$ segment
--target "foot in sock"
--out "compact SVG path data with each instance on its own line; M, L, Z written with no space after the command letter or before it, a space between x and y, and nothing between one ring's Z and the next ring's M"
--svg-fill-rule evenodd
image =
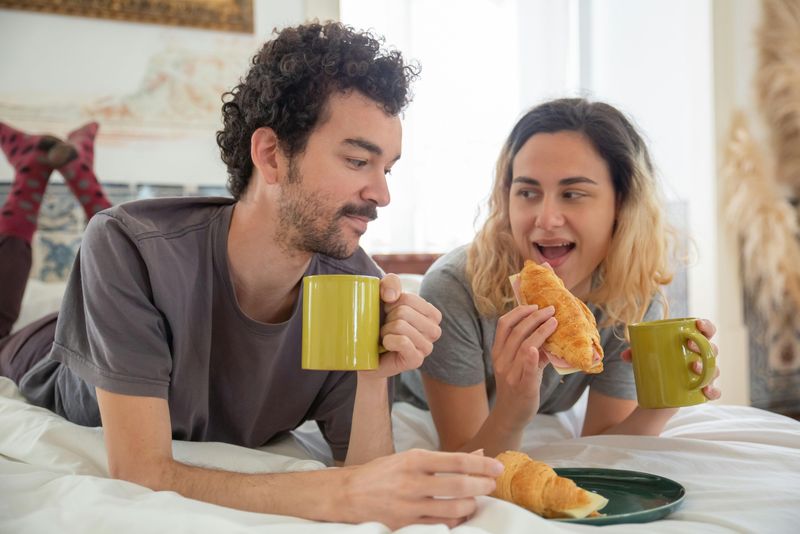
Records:
M6 200L0 211L0 234L17 236L30 243L37 226L39 210L47 184L53 169L47 158L47 151L61 141L54 137L46 135L29 135L0 122L0 147L15 171L14 182Z
M48 153L48 159L62 174L65 181L84 210L88 220L96 213L111 206L93 170L94 148L94 141L99 125L95 122L91 122L75 130L68 135L66 145L54 145Z

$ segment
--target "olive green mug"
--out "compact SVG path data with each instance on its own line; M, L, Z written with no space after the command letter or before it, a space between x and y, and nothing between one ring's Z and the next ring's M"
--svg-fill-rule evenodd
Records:
M628 326L632 355L632 362L636 386L638 403L642 408L666 408L696 405L707 401L702 389L713 380L716 367L716 360L710 341L697 329L695 317L694 318L670 319L632 324ZM692 367L696 361L702 361L702 371L699 375L693 371ZM688 349L687 344L691 339L700 350L699 354Z
M310 370L369 370L378 368L379 359L380 305L380 279L373 276L330 274L307 276L303 278L302 338L302 368Z

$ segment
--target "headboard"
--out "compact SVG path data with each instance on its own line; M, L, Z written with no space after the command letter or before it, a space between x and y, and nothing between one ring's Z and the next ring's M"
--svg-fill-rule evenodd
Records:
M424 274L433 263L437 259L442 255L433 253L417 254L409 253L411 254L380 254L372 255L372 259L387 273L395 273Z

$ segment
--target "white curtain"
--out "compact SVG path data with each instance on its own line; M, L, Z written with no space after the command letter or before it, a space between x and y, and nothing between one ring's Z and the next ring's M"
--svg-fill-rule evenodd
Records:
M359 29L371 29L386 38L386 44L401 50L407 59L417 59L423 70L413 89L415 97L404 117L403 155L388 180L393 202L382 210L361 242L369 253L406 252L445 252L472 239L479 208L490 192L495 161L506 135L525 108L547 97L574 92L578 80L575 0L441 0L340 0L340 20ZM481 212L478 222L486 215Z
M521 114L531 106L553 97L580 95L611 102L632 117L647 139L673 212L685 213L677 224L684 227L697 245L698 257L689 272L689 312L713 319L716 312L715 253L717 238L712 92L713 84L711 0L403 0L340 0L341 21L386 36L386 42L421 63L422 75L414 87L415 97L404 118L403 156L389 180L392 203L382 210L361 242L369 253L408 252L445 252L471 240L486 211L475 217L490 191L494 163L507 133Z

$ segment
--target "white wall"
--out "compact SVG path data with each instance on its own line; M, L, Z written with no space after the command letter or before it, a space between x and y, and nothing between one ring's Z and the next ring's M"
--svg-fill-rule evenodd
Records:
M268 38L274 27L303 22L307 12L305 3L274 0L254 0L255 33L251 35L9 10L0 11L0 119L22 130L63 135L94 117L102 126L97 140L95 169L105 182L224 184L226 176L213 135L220 125L220 95L235 84L260 44ZM12 168L0 157L0 181L11 179ZM316 0L315 9L336 3ZM132 119L121 115L124 111L130 112Z
M753 117L757 114L754 80L757 63L757 52L755 32L761 17L759 0L714 0L713 8L714 34L714 124L716 139L714 150L717 175L722 164L722 155L728 135L733 112L738 109ZM718 265L716 281L718 285L718 324L720 331L718 338L724 371L721 380L725 402L739 404L749 404L751 399L748 345L748 335L743 319L742 284L739 269L739 249L733 235L726 231L724 221L724 206L718 204L716 214L719 231L716 246ZM750 121L751 126L757 128L760 121Z
M689 269L689 314L716 319L717 286L715 282L717 225L715 213L716 199L713 150L712 64L711 49L712 33L710 0L678 0L642 2L638 0L597 0L591 3L589 77L584 82L593 97L613 104L630 115L645 135L664 190L669 199L686 201L688 205L688 232L697 245L697 257Z
M490 192L496 160L506 136L525 108L546 98L562 94L563 84L575 79L577 68L569 62L573 36L563 30L569 26L573 2L561 0L441 0L341 0L341 20L356 27L369 28L386 37L387 44L402 51L406 59L418 61L422 66L421 78L413 85L414 99L404 117L403 157L395 167L389 180L392 204L379 212L379 217L361 241L368 252L445 252L470 241L486 214L477 212Z

